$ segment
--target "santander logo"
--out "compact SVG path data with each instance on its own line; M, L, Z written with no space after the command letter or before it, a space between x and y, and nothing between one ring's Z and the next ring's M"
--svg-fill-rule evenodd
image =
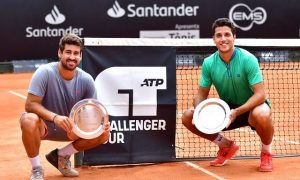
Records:
M108 9L107 13L110 17L117 18L124 16L125 12L125 10L119 5L118 1L114 1L116 2L114 3L112 8Z
M55 25L60 24L64 22L66 18L65 17L63 14L62 15L55 4L53 7L53 8L50 13L45 16L45 21L50 24Z

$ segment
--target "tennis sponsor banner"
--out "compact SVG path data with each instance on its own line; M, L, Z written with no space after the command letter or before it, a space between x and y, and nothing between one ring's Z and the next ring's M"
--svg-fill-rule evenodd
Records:
M200 33L199 30L171 30L165 31L161 30L157 31L142 31L144 30L140 31L140 38L160 38L177 39L194 39L199 38Z
M108 112L110 118L111 128L111 135L107 143L96 148L84 152L83 161L84 164L98 164L131 163L156 162L169 161L175 158L175 140L176 118L176 58L175 49L171 47L114 47L88 46L84 49L82 68L94 77L97 90L97 99L104 105Z
M0 60L19 59L34 59L57 58L57 46L59 38L66 33L75 33L81 37L124 38L160 38L183 39L211 38L211 26L215 19L222 17L226 17L232 20L236 26L238 38L300 38L300 7L294 4L298 4L298 0L290 0L282 6L282 0L273 0L271 4L270 1L266 0L255 1L251 0L246 0L242 1L238 0L222 1L218 0L156 0L149 1L143 0L138 1L126 0L91 0L87 1L79 0L66 1L56 0L12 0L0 0L0 23L1 21L0 37L5 43L0 43Z

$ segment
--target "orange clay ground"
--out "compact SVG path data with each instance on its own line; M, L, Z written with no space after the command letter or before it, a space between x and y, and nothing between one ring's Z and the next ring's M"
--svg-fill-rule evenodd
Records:
M263 173L256 171L259 164L259 159L231 160L223 167L210 167L209 162L205 161L174 162L157 164L113 167L81 167L76 169L81 173L79 177L73 179L96 179L119 180L129 179L144 180L150 179L163 180L168 179L173 180L188 179L186 180L213 179L299 179L300 175L300 157L290 157L288 158L274 158L274 171L270 173ZM1 116L0 120L1 124L0 129L0 180L16 180L29 179L30 172L31 168L24 149L21 138L21 132L18 120L21 112L24 111L24 106L28 84L32 74L30 73L22 73L18 74L0 74L0 96ZM47 162L43 155L56 147L60 147L67 143L43 141L40 152L41 162L45 170L45 179L68 179L61 176L59 172ZM195 165L192 168L191 164Z

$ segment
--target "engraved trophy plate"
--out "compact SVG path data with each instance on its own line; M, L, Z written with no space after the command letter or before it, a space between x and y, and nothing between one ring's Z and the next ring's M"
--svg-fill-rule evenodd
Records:
M73 129L72 130L77 136L82 138L85 139L92 139L97 137L101 135L103 132L104 123L109 121L109 119L107 111L105 108L98 100L94 99L83 99L75 104L72 109L69 117L73 125Z

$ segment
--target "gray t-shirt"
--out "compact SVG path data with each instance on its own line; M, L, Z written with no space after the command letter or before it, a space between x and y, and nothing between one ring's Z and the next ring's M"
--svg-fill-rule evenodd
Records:
M81 69L76 67L76 74L73 79L68 81L63 79L60 75L58 69L58 62L53 62L40 66L34 73L29 86L28 92L34 95L43 97L42 105L49 110L60 115L69 116L71 110L74 105L79 101L83 99L90 98L97 98L96 91L94 83L92 76Z

